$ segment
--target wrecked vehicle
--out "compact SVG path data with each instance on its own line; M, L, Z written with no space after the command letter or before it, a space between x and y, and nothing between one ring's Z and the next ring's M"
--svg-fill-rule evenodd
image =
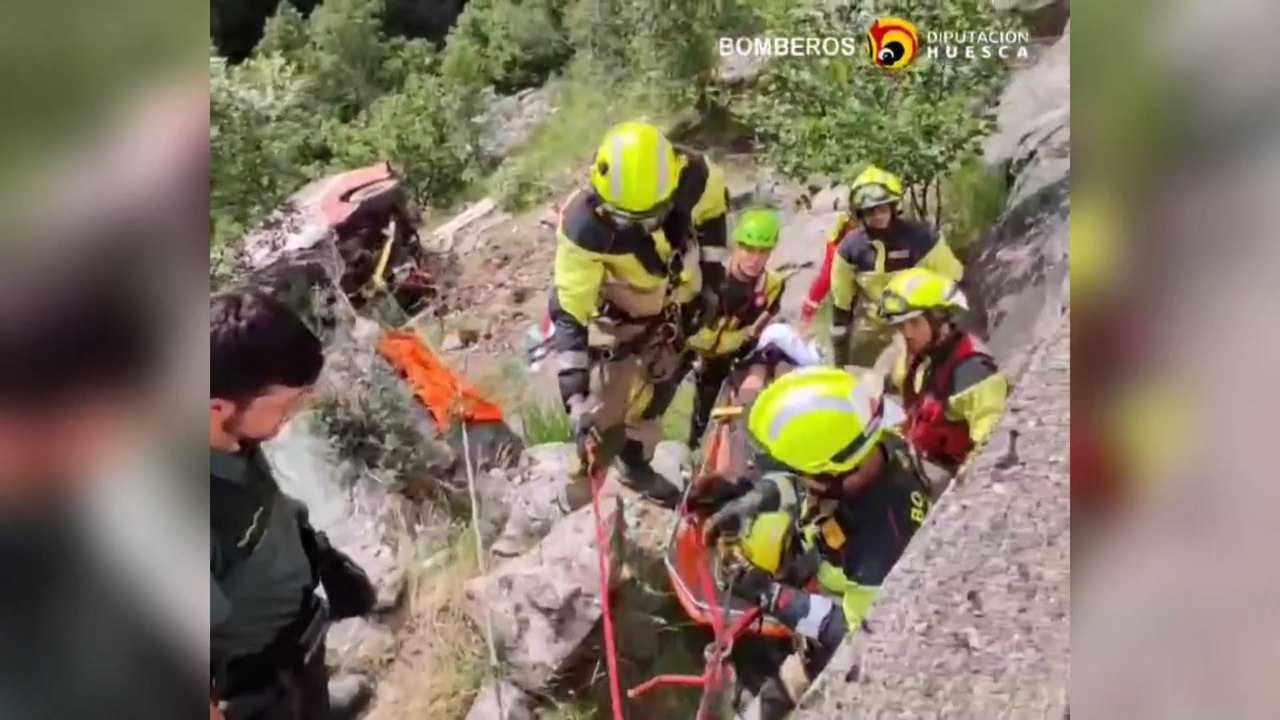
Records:
M407 316L416 313L436 292L428 254L424 252L417 231L416 211L401 178L387 161L377 164L324 177L300 189L244 239L243 254L252 282L295 299L299 292L320 295L303 302L305 315L317 321L320 329L331 328L342 304L357 312L379 295L387 295Z

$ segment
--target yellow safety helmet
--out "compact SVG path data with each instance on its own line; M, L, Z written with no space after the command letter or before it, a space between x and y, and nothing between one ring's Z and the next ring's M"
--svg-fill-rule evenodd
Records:
M903 184L898 176L871 165L856 177L850 189L850 208L856 211L867 210L881 205L900 202L903 191Z
M790 512L783 510L765 513L761 513L752 520L749 528L736 543L736 550L745 561L758 568L773 575L777 575L781 571L783 560L789 551L794 533L794 520Z
M607 211L626 220L640 220L663 214L664 206L674 195L682 167L674 147L659 129L651 124L636 122L627 122L615 126L606 134L597 151L591 174L592 186L603 202Z
M874 383L864 381L852 374L837 368L813 366L796 369L778 379L763 390L754 403L748 419L748 434L774 459L805 475L844 474L855 469L880 442L884 430L882 398Z
M932 311L946 315L969 310L967 298L954 281L923 268L911 268L892 274L881 296L879 307L879 315L891 324L899 324L910 318Z

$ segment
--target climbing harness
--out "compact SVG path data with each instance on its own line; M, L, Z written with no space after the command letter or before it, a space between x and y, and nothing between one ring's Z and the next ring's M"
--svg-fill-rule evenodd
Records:
M591 441L587 448L586 467L591 491L593 512L595 524L603 625L606 648L606 661L609 679L613 716L613 720L625 720L618 672L617 651L610 599L609 559L610 545L608 535L605 531L604 520L600 506L600 497L605 475L596 465L596 451L595 442Z

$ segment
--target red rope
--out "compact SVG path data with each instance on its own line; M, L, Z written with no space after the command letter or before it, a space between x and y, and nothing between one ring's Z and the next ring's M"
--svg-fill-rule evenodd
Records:
M622 703L618 672L617 653L614 629L609 598L609 564L607 558L609 550L609 540L606 534L600 508L600 492L603 481L602 474L591 470L589 474L597 538L599 578L600 578L603 625L606 647L606 658L614 720L625 720ZM594 465L594 452L588 456L588 470Z

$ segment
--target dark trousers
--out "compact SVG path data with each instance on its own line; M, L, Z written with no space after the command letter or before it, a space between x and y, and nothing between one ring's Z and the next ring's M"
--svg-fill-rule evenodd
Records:
M705 358L696 378L696 385L688 444L693 448L699 445L708 425L710 416L718 399L725 381L728 377L738 356L731 354L712 358Z
M330 720L330 699L328 687L329 671L325 664L325 646L322 642L308 663L289 663L268 669L239 670L240 673L251 672L252 676L237 673L239 663L232 663L233 682L227 699L229 703L225 714L227 720Z

